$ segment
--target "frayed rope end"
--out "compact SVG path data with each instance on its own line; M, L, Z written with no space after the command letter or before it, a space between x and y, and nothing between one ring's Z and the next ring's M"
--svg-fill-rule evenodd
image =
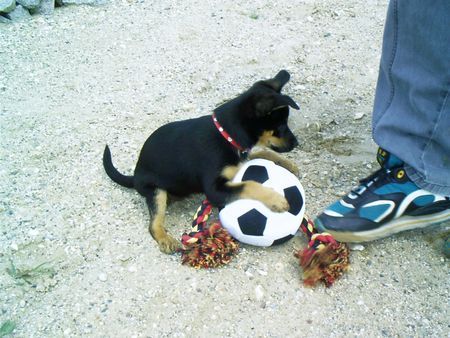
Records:
M298 258L300 266L303 268L303 281L306 286L312 287L322 281L328 288L349 269L349 247L344 243L337 242L330 234L317 232L312 221L308 219L304 219L302 223L301 230L308 236L310 240L306 249L295 251L294 256Z
M229 263L234 255L239 251L239 243L231 237L227 230L222 227L218 221L207 228L197 232L189 234L184 234L182 237L182 242L184 246L182 250L182 264L187 264L197 269L204 268L215 268Z

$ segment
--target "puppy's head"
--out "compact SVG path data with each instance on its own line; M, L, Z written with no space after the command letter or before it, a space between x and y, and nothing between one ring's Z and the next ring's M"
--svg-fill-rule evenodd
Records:
M247 91L246 110L247 117L250 121L252 130L257 134L258 140L258 144L269 147L278 152L286 152L291 150L298 145L298 141L288 126L289 108L299 109L299 107L291 97L281 94L282 87L289 81L290 75L286 70L281 70L274 78L257 82Z

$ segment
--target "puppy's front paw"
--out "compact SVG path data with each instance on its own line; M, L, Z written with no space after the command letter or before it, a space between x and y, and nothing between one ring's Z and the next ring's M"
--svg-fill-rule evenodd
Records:
M161 252L168 254L171 254L175 252L179 249L181 248L181 243L169 235L162 237L158 240L158 244Z
M284 212L288 211L290 207L288 202L285 197L277 193L274 193L270 198L270 199L267 204L267 205L272 211L277 212Z

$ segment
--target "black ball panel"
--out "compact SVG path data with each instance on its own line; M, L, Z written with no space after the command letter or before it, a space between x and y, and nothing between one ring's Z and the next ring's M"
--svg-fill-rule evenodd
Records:
M281 244L286 242L292 238L294 237L294 235L290 235L292 234L288 235L284 237L280 238L276 240L272 243L272 246Z
M251 210L240 216L237 220L240 228L243 234L253 236L262 236L264 232L266 226L267 220L266 216L265 216L256 209L251 209Z
M284 189L284 194L289 204L290 208L288 212L294 215L294 216L299 214L303 205L303 199L298 187L294 186L291 186L291 187Z
M258 182L262 184L268 180L269 176L266 167L259 165L250 165L246 170L242 178L242 181L246 181L251 180Z

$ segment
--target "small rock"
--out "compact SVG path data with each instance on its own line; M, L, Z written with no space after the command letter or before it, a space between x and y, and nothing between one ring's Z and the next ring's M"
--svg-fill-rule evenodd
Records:
M38 292L45 292L46 290L45 286L42 284L37 284L35 290Z
M306 82L311 83L315 81L315 78L314 77L310 75L311 76L307 76L305 79Z
M30 237L35 237L39 235L39 231L35 229L30 229L28 233ZM23 6L18 5L20 6L17 6L16 11L17 9L18 8ZM30 15L27 11L28 15L29 17Z
M125 255L120 255L116 258L122 262L126 262L132 259L132 257Z
M105 282L107 280L107 276L106 273L101 273L98 275L98 279L103 282Z
M348 246L349 244L349 249L352 251L361 251L365 250L365 247L362 245L361 244L349 243Z
M41 1L38 7L35 9L36 13L46 15L52 14L54 11L55 4L55 0L41 0Z
M194 107L192 104L186 103L188 104L184 104L182 108L183 111L191 111L195 108Z
M354 116L354 120L361 120L365 115L365 113L356 113Z
M107 3L107 0L60 0L61 4L64 5L102 5Z
M39 6L40 2L40 0L17 0L17 3L21 5L25 8L33 10L37 8Z
M280 262L279 262L275 264L275 269L279 272L284 270L284 264Z
M294 88L294 90L303 91L307 88L305 86L300 84L301 85L296 85Z
M262 286L261 285L257 285L255 289L255 297L257 301L261 301L264 297L264 290Z
M18 251L19 249L18 245L16 243L12 243L10 246L10 248L14 251Z

